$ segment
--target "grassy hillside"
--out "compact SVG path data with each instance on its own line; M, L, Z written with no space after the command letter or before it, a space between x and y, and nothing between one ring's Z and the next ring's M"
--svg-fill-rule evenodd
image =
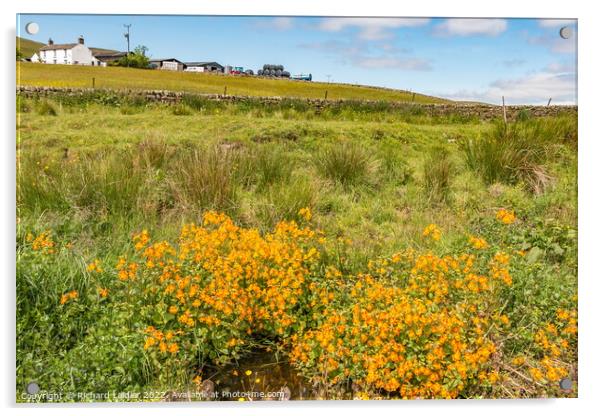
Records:
M16 44L17 48L21 51L26 58L29 58L36 52L45 44L28 39L17 37L16 40Z
M18 63L18 83L22 85L66 87L91 87L93 77L97 88L128 89L164 89L178 91L221 94L227 87L227 94L234 95L295 97L304 98L323 98L328 90L328 99L379 100L392 101L412 101L412 93L406 91L379 89L379 88L274 79L267 79L255 77L232 76L123 68L111 67L107 68L60 65L45 65L26 63ZM440 103L448 101L440 98L416 94L415 103Z

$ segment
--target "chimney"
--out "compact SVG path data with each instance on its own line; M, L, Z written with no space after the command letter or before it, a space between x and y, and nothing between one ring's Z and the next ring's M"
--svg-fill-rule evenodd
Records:
M78 43L83 45L84 43L84 39L83 35L79 35L81 36L78 39Z
M51 37L50 39L49 37L48 41L48 45L53 45L54 43L54 42Z

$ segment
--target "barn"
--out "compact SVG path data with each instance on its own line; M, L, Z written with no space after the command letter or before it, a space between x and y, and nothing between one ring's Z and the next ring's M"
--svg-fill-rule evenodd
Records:
M91 64L104 67L109 65L123 58L127 55L127 52L121 52L103 49L97 48L90 48L95 61Z
M224 67L220 64L216 62L186 62L184 71L191 72L224 72Z
M163 59L151 59L149 62L150 67L156 69L176 71L182 71L184 68L184 63L175 58L167 58Z

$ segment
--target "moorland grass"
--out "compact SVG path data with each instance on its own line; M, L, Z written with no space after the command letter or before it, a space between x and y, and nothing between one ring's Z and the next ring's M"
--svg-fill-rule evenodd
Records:
M99 289L117 290L115 266L122 255L133 256L131 237L146 229L155 241L177 241L182 224L201 223L208 209L228 213L236 225L257 230L263 236L282 220L306 221L309 211L312 226L329 238L321 258L312 271L326 275L327 266L334 266L347 276L366 272L369 259L379 261L407 248L435 255L464 251L471 235L490 242L489 252L509 251L520 266L512 270L513 285L503 288L499 294L510 328L498 345L502 353L499 370L508 379L489 388L470 390L471 397L532 397L564 394L555 385L531 381L529 370L511 362L521 352L529 364L544 358L534 341L535 329L554 321L557 309L575 307L577 282L576 197L576 121L571 119L526 119L502 132L496 123L400 115L347 108L345 114L312 116L303 107L273 110L234 106L208 109L202 101L185 103L191 114L175 116L171 106L128 102L127 112L119 100L71 103L46 100L56 111L56 116L35 112L39 100L20 100L17 151L17 389L36 376L46 387L64 391L188 389L197 369L215 359L206 354L158 367L139 342L145 328L131 318L142 311L154 317L146 304L116 301L100 296ZM533 195L530 176L504 170L511 160L520 167L535 164L555 179ZM501 208L514 212L515 223L504 225L495 217ZM496 142L503 154L529 154L527 159L504 156L501 162L494 153ZM422 234L431 223L441 232L439 241ZM80 296L64 308L59 301L73 290ZM564 368L576 368L570 354L562 357ZM383 279L401 285L385 271L374 271ZM475 157L469 157L464 140L472 140ZM88 268L97 259L103 271ZM336 289L337 296L347 293L344 284ZM32 240L48 231L48 237Z

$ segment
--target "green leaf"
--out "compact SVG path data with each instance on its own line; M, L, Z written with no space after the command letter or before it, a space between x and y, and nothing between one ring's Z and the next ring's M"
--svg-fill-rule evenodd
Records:
M533 247L529 252L526 257L527 262L531 264L532 264L538 261L542 256L543 255L543 251L538 247Z

